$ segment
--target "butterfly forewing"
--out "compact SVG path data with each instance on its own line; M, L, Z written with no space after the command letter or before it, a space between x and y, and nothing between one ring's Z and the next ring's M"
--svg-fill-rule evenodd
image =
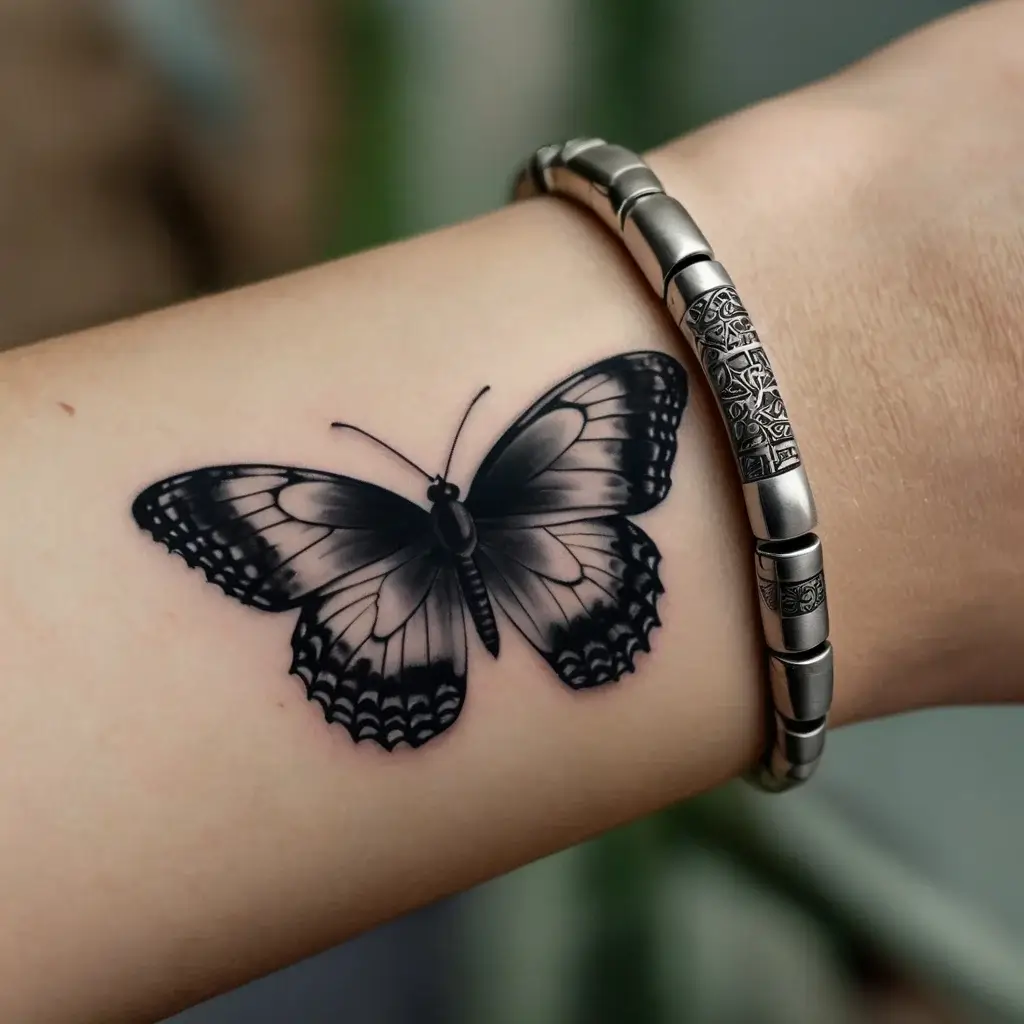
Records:
M135 500L132 510L136 522L190 565L203 570L209 580L242 602L272 612L297 606L313 593L340 577L366 568L429 535L429 517L422 508L380 487L342 476L289 467L241 465L210 467L164 480L147 488Z
M506 431L480 465L465 502L478 524L493 520L507 526L544 525L617 513L629 515L645 512L663 500L671 486L670 473L677 449L676 435L687 397L685 372L674 358L659 352L638 352L613 357L574 375L547 393Z
M649 650L651 632L660 622L656 606L663 589L658 575L659 553L650 538L626 517L650 510L667 496L677 445L676 435L687 398L685 371L674 358L660 353L643 352L617 356L582 371L551 390L512 425L481 464L465 502L480 530L478 561L487 586L495 601L570 687L585 688L616 680L632 669L635 653Z

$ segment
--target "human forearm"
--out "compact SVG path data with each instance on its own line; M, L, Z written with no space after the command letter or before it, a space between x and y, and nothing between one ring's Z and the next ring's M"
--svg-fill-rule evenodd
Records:
M10 908L0 950L6 1015L61 1019L156 1014L323 946L383 918L735 775L755 757L760 733L759 643L748 536L726 442L702 381L626 259L588 218L554 202L535 202L446 232L263 286L14 355L3 362L2 467L12 498L3 543L2 631L3 887ZM507 423L557 380L608 355L640 349L674 350L691 372L669 498L638 520L662 552L661 626L633 676L587 693L571 693L506 621L496 662L469 631L468 700L454 726L419 749L387 753L329 726L287 670L296 612L266 615L232 602L141 534L128 513L133 496L153 480L204 465L251 463L308 466L408 489L411 476L376 449L328 428L341 418L381 435L431 472L440 469L459 414L482 384L494 390L475 412L452 475L460 484ZM822 512L838 660L836 722L941 700L1012 695L1013 628L991 615L992 643L971 636L989 597L1009 616L1021 608L1019 568L1003 554L1013 533L1013 502L944 502L947 480L958 473L969 494L989 484L1015 496L1015 478L990 472L1011 443L1012 424L999 417L1017 373L1011 363L978 379L952 333L940 334L944 386L977 421L972 435L952 431L929 381L934 335L915 318L940 310L963 330L980 333L978 308L932 283L921 305L891 264L878 269L877 222L852 206L875 178L805 139L830 124L855 153L872 152L856 107L828 108L828 95L783 120L773 106L704 132L655 163L669 190L687 202L729 266L773 354ZM921 673L936 638L960 661ZM988 281L990 310L1005 324L1006 290ZM883 365L893 393L880 398L874 376ZM978 688L961 685L963 665L978 667Z
M458 416L480 384L494 389L475 413L453 477L460 482L503 426L549 385L608 354L675 344L625 262L586 219L557 205L532 204L465 227L266 286L24 352L5 363L5 477L16 496L5 533L4 800L10 835L3 865L14 925L5 930L4 974L17 969L12 1018L62 992L80 1007L112 991L150 1012L199 996L342 937L373 922L731 776L753 758L759 729L756 623L747 546L718 423L703 391L691 387L671 497L641 521L662 552L662 627L633 675L604 692L571 693L506 622L496 662L470 632L467 704L451 730L416 751L355 747L341 725L329 728L286 669L296 614L267 615L235 605L143 536L128 516L133 495L153 479L207 464L255 462L316 467L405 489L417 478L370 446L328 428L340 418L380 434L428 469L439 469Z

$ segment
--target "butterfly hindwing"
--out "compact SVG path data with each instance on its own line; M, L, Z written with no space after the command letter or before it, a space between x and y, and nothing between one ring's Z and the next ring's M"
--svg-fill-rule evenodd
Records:
M653 542L639 527L621 515L549 527L521 528L514 531L481 531L479 561L488 590L502 609L566 684L577 690L611 682L633 670L635 653L650 651L650 633L660 623L656 604L664 589L658 576L659 553ZM520 545L508 545L508 534L543 534L555 541L580 566L575 578L566 578L566 573L531 560L527 565L517 556ZM547 539L537 549L551 548Z
M293 638L292 672L304 681L309 698L319 701L328 720L345 725L355 740L373 739L389 750L402 740L416 747L448 727L461 711L466 686L466 642L462 599L454 572L434 536L428 512L403 498L372 484L332 474L286 467L248 465L211 467L163 480L141 492L132 507L136 522L234 599L267 611L302 610Z
M323 601L305 607L292 639L293 657L291 670L305 682L309 699L319 701L328 721L344 725L356 741L371 739L390 750L403 741L416 748L447 729L459 715L465 698L467 648L464 607L454 567L435 550L421 554L416 565L394 586L403 592L391 599L402 606L384 635L378 627L385 607L380 593L402 570L393 570L389 576L331 589Z
M675 358L659 352L635 352L612 357L575 374L544 395L506 431L480 465L465 502L478 525L492 521L507 526L535 526L618 514L633 515L647 511L665 498L671 484L670 473L677 447L677 432L687 397L685 372Z
M663 590L658 574L659 552L648 536L626 517L647 511L662 501L669 491L679 426L687 398L686 373L674 358L658 352L639 352L613 357L579 372L548 392L509 428L482 463L465 501L479 528L478 563L491 596L566 684L579 690L615 680L632 670L635 653L650 650L650 633L660 624L656 605Z

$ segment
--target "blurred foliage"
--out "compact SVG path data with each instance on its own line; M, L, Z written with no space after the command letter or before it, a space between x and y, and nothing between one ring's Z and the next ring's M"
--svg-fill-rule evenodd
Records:
M667 853L666 838L670 837L658 816L642 820L609 833L586 845L581 870L584 900L590 914L589 927L584 931L575 1009L577 1024L617 1024L629 1020L656 1022L665 1019L657 977L654 921L654 910Z
M400 51L394 26L395 8L378 0L323 0L329 7L334 52L339 56L332 63L333 109L345 111L342 130L334 133L334 143L328 165L326 206L332 219L327 234L327 255L332 258L382 244L400 235L403 228L396 199L400 186L401 132L402 128Z
M694 10L694 4L681 0L590 0L583 8L591 22L592 52L588 76L582 86L585 133L615 140L641 152L685 131L695 124L695 111L685 89L680 87L678 38Z
M335 136L327 177L326 207L331 215L326 255L338 256L387 242L401 235L405 228L401 198L403 160L402 133L404 124L402 50L398 23L402 5L374 0L323 0L329 5L337 60L332 62L335 108L344 110L344 126ZM679 0L577 0L579 21L587 24L588 53L573 87L578 99L578 130L583 133L613 138L641 151L649 148L696 124L696 112L680 82L675 49L678 32L683 32L692 6Z

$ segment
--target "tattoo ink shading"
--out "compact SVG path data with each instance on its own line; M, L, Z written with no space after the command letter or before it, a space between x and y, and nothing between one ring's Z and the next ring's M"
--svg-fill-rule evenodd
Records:
M267 612L298 611L291 667L330 722L343 724L355 741L372 740L390 751L402 742L417 748L450 727L463 708L467 675L467 618L487 652L499 657L499 609L569 687L581 690L617 680L634 669L635 654L650 650L650 634L659 624L659 552L649 537L628 518L649 511L667 496L687 390L686 372L674 358L657 352L636 352L608 358L562 381L519 417L484 458L465 496L447 478L455 441L443 472L433 477L374 437L428 479L424 507L368 482L321 471L273 465L230 465L202 468L155 483L137 496L131 510L136 523L237 601Z

